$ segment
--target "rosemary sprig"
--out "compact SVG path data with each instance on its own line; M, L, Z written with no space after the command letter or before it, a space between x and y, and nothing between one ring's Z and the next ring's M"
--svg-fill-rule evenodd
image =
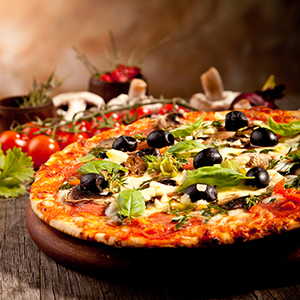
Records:
M102 74L99 69L92 64L85 54L81 53L74 45L73 48L77 55L77 57L85 66L88 71L91 75L92 76L96 78L100 77Z
M27 96L22 97L23 102L19 104L19 108L33 107L48 104L51 100L51 95L55 89L59 87L62 84L63 80L59 81L58 82L55 78L55 70L53 70L46 82L43 82L39 83L35 80L34 80L32 89Z

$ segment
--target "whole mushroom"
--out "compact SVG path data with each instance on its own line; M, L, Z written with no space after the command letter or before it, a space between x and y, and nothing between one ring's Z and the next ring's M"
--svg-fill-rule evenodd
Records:
M93 93L85 91L81 91L79 92L69 92L60 94L56 96L52 99L54 105L57 109L57 114L64 117L65 121L70 121L75 117L77 119L81 117L86 109L88 105L93 106L97 109L99 109L105 105L103 98ZM61 109L67 105L67 111Z
M217 69L212 67L200 76L200 80L204 91L204 93L197 93L193 95L190 99L190 105L198 110L209 111L220 111L229 110L230 106L233 101L240 93L231 91L224 91L222 79Z

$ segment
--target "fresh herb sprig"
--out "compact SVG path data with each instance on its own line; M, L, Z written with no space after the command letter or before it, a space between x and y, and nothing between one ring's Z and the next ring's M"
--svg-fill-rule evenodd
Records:
M19 104L19 107L22 108L33 107L47 104L52 100L51 95L54 91L57 88L63 83L64 79L60 81L57 81L55 77L55 70L53 70L46 82L40 82L40 83L35 80L34 80L32 89L30 90L29 94L21 98L23 102Z

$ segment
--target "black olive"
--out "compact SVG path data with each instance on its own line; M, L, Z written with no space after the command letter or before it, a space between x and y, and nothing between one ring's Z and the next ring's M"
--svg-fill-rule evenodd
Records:
M227 114L225 118L225 129L228 131L236 131L241 128L248 126L248 121L246 116L243 112L239 111L232 111L228 113Z
M260 167L254 167L250 169L246 174L247 177L255 177L252 179L246 179L245 182L246 185L250 185L254 186L258 188L262 188L267 187L270 181L269 175L267 171L264 169Z
M177 183L175 180L167 178L161 178L163 179L159 180L159 182L165 185L174 186L174 187L179 185Z
M222 157L218 150L214 148L207 148L202 150L194 157L193 164L194 168L197 169L201 167L208 166L213 166L214 164L218 164L222 162Z
M278 138L275 133L267 128L257 128L251 133L250 137L250 141L252 145L257 146L274 146L278 144Z
M192 184L184 190L184 193L189 195L190 198L192 202L194 202L201 199L205 200L209 202L215 201L217 198L217 191L214 187L210 185L200 184Z
M168 131L162 130L154 130L156 131L152 131L147 137L147 142L150 148L151 147L158 148L162 148L166 146L169 146L174 144L174 138L173 134Z
M135 151L137 147L137 143L136 139L130 136L125 135L121 135L123 136L120 136L113 142L112 147L113 149L118 150L125 152L130 152Z
M86 190L93 193L98 193L103 191L108 185L108 183L106 179L101 175L97 173L89 173L84 175L83 176L80 182L81 186Z
M287 174L291 175L289 174L294 175L300 175L300 163L298 162L296 163L294 163L287 173Z

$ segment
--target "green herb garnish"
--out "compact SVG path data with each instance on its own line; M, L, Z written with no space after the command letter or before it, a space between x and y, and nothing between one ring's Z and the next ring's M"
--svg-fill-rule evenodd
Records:
M218 214L228 214L228 211L226 210L214 203L209 203L207 207L201 210L201 212L202 216L206 219L206 223L208 221L214 216Z
M245 179L252 178L254 177L248 177L241 173L235 170L228 168L224 168L219 164L213 165L215 166L202 167L192 171L187 171L188 175L178 189L179 192L183 192L187 187L193 184L199 183L222 187L227 186L233 186L237 185Z
M207 148L199 141L195 140L190 140L188 141L181 141L172 146L167 149L165 153L179 153L185 156L187 156L191 157L192 155L192 150L195 150L197 154L201 149Z
M192 135L193 131L197 129L201 126L202 123L204 118L204 114L203 113L202 117L191 124L186 124L180 127L173 130L171 130L172 135L173 133L174 138L184 138L188 136Z
M300 133L300 121L296 121L288 123L278 123L274 121L272 117L269 117L268 120L268 125L271 130L277 134L283 136L291 136Z
M135 190L124 190L119 193L117 200L118 206L119 204L120 209L117 214L127 217L127 221L130 222L130 219L133 218L139 217L144 213L145 207L145 202L144 198L141 193L137 190L133 189Z
M254 195L250 196L245 198L245 206L247 210L248 210L253 206L258 204L260 200L260 198Z
M99 161L90 161L81 166L77 171L82 175L84 175L90 173L100 173L102 169L108 171L108 173L112 173L113 169L115 171L121 171L127 173L128 173L128 169L124 167L117 163L108 161L101 160Z
M22 97L23 102L18 106L21 108L33 107L37 106L44 105L48 103L52 100L51 95L55 89L59 87L62 84L63 80L59 81L56 81L55 76L55 69L51 74L46 82L43 82L39 83L34 80L32 89L27 96Z
M21 148L15 148L7 150L6 156L0 148L0 196L7 198L10 197L16 197L25 193L26 191L26 181L29 182L34 179L34 174L33 163L31 159L27 154L22 152Z
M300 187L300 175L298 175L292 182L287 184L287 183L283 186L287 189L294 188L299 189Z

